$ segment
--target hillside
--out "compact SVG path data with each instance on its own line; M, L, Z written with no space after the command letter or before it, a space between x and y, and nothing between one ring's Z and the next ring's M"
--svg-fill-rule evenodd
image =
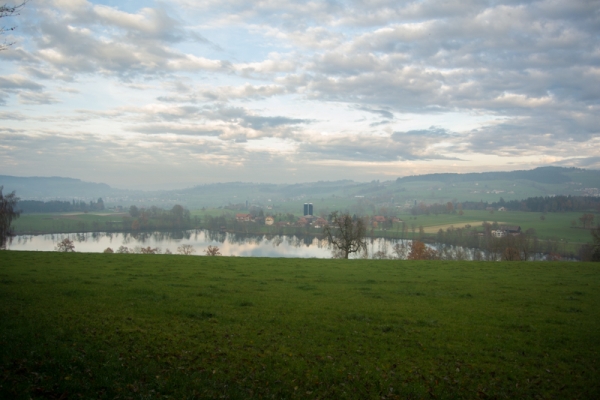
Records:
M541 183L554 184L561 184L573 181L572 173L576 171L580 173L586 170L576 169L570 169L558 167L541 167L531 170L520 170L505 172L464 173L466 174L448 173L443 173L420 175L403 177L397 179L397 183L401 184L411 182L434 182L449 183L472 182L511 181L523 180ZM590 171L589 175L593 176L595 171ZM596 178L600 178L600 173L598 173Z
M0 186L4 186L4 192L16 191L19 197L25 199L52 199L59 198L69 200L73 198L79 199L84 198L96 199L99 197L106 196L114 190L109 185L102 183L95 183L82 181L78 179L59 177L20 177L0 175Z
M431 203L453 201L473 201L494 202L502 198L507 201L539 196L568 195L596 195L600 186L600 171L557 167L544 167L525 171L494 172L457 174L433 174L403 177L393 181L360 183L352 181L323 181L292 184L279 184L236 182L207 184L178 190L158 191L133 191L116 189L102 183L92 183L70 178L57 178L0 176L0 185L4 185L5 192L16 190L21 199L42 200L56 199L67 200L75 199L96 200L101 196L106 205L132 205L170 207L175 204L181 204L192 209L233 206L234 209L247 209L246 204L284 212L299 213L303 202L314 202L317 212L344 209L359 213L374 213L383 207L392 208L410 206L418 202Z
M376 260L322 260L28 252L0 251L2 266L0 278L0 399L51 398L232 398L295 398L400 399L545 398L591 399L600 397L599 367L600 295L600 269L592 263L417 262Z

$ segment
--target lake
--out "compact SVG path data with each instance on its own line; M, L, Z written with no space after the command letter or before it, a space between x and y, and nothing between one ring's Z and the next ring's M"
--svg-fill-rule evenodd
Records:
M42 251L54 251L57 243L67 238L73 241L77 252L85 252L100 253L109 247L116 252L120 245L138 253L141 247L159 248L161 254L168 250L174 254L178 254L178 247L186 244L192 246L195 250L194 255L204 255L204 250L210 246L218 246L223 256L266 257L323 258L332 258L332 252L325 241L313 236L260 235L240 234L210 231L206 230L190 230L175 232L110 233L101 232L72 234L22 235L13 237L7 248L11 250ZM379 238L368 239L370 256L382 250L392 254L392 247L400 241Z

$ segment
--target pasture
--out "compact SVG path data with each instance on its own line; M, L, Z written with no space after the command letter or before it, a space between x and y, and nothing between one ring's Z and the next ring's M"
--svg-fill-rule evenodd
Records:
M591 238L589 229L582 229L579 219L583 213L579 212L549 213L544 214L542 219L542 213L513 211L497 212L466 210L463 215L455 214L422 215L414 216L406 213L398 216L406 222L408 230L407 237L412 238L411 224L415 224L417 234L418 227L422 225L426 233L436 233L440 228L445 229L450 226L457 228L470 224L474 228L481 230L482 220L490 223L498 222L498 224L519 225L523 231L533 228L540 239L544 240L557 238L580 244L590 242ZM394 230L398 230L395 225Z
M600 267L593 263L498 263L425 261L282 259L25 252L1 251L0 264L0 398L28 399L33 398L310 398L597 398L600 394L598 375L600 355Z

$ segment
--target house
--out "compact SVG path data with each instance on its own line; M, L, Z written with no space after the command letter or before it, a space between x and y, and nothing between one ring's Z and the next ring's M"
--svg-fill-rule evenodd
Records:
M502 225L501 227L500 225L500 229L506 232L506 234L510 234L514 236L522 234L521 233L521 227L519 226L506 225Z
M382 223L386 221L386 218L383 216L374 216L372 220L374 221L372 222Z
M491 233L493 237L497 238L501 238L506 236L506 231L499 229L497 230L492 230Z
M313 223L313 227L318 229L326 225L327 223L327 222L324 218L318 217Z
M269 216L265 218L265 225L269 225L269 226L274 224L275 221L273 217L271 216Z
M500 212L504 212L507 211L505 207L501 207L497 210Z
M239 221L244 222L248 222L252 220L251 214L247 214L239 213L237 214L236 215L236 220Z
M298 226L304 226L308 224L308 222L307 218L303 217L302 217L300 218L299 218L296 224Z
M321 217L320 217L314 222L317 224L321 225L325 225L327 224L327 220Z

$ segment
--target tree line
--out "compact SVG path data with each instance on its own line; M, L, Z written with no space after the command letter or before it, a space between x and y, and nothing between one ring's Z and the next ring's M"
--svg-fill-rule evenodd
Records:
M44 213L67 212L80 212L101 211L105 209L104 203L101 197L96 201L90 201L89 203L81 200L63 201L56 200L50 201L24 200L19 201L17 205L19 209L22 213Z
M496 202L471 201L459 202L455 200L444 203L438 203L428 204L421 202L413 206L410 211L414 215L444 214L457 213L462 215L463 210L497 210L503 207L508 211L540 212L541 213L552 212L587 211L600 212L600 197L560 195L561 196L532 197L522 200L514 200L506 201L502 198Z
M512 211L541 212L558 212L581 211L593 211L600 212L600 197L560 195L559 196L531 197L524 200L514 200L506 201L502 198L497 202L490 203L478 202L463 202L461 207L465 210L484 210L488 207L492 207L496 209L503 207L507 210Z

